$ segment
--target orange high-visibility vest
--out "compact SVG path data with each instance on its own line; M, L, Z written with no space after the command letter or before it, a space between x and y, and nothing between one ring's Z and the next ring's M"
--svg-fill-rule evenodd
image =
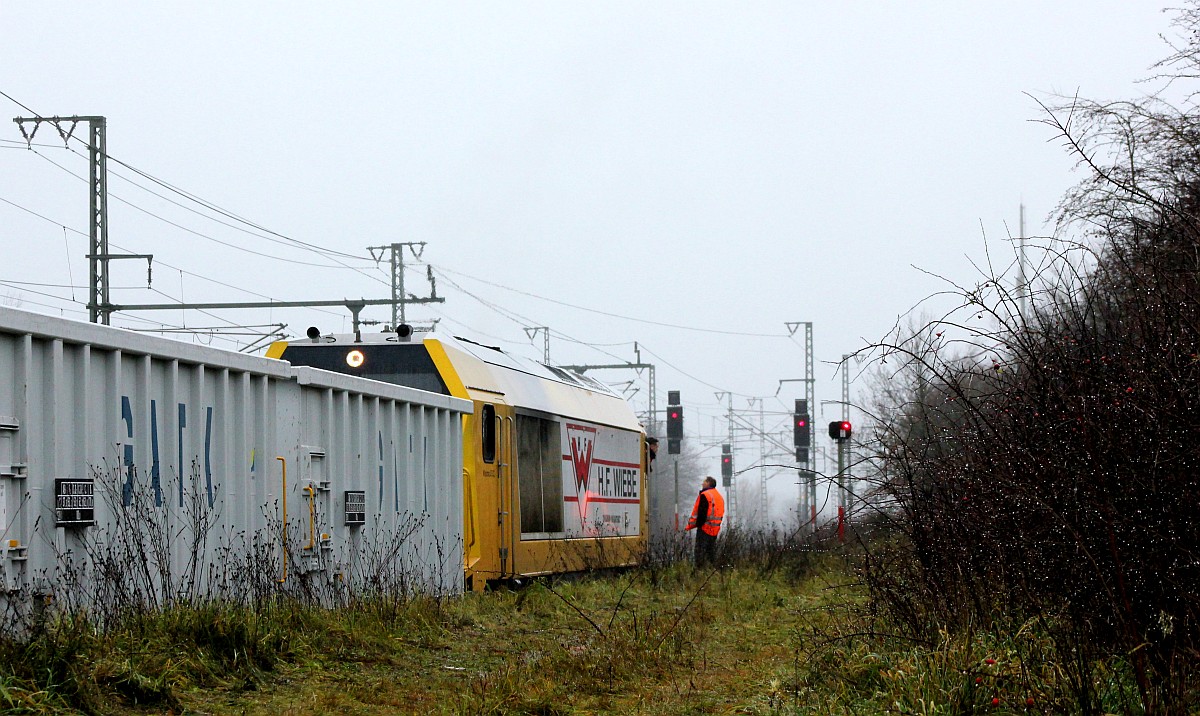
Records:
M700 508L701 500L707 500L708 504L707 517L705 523L699 527L707 534L714 537L718 535L723 520L724 510L724 499L714 487L701 491L698 496L686 529L692 529L696 527Z

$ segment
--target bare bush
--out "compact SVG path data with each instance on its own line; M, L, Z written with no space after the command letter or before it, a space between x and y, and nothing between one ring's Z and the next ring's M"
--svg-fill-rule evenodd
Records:
M1115 656L1128 658L1137 687L1136 711L1182 714L1200 702L1200 523L1193 514L1200 497L1200 417L1195 409L1200 386L1200 114L1190 99L1179 108L1153 96L1140 102L1103 103L1076 99L1045 107L1045 119L1085 170L1086 178L1063 199L1058 216L1063 227L1080 235L1075 243L1049 242L1031 306L1022 312L1019 297L992 271L974 288L956 287L962 310L877 345L890 380L877 408L877 495L894 516L902 537L868 554L867 575L878 604L914 634L927 636L945 625L963 628L985 625L1004 612L1037 619L1056 639L1085 714L1099 710L1090 664ZM1188 42L1163 65L1179 71L1175 79L1193 79L1199 53L1200 11L1194 6L1179 15Z

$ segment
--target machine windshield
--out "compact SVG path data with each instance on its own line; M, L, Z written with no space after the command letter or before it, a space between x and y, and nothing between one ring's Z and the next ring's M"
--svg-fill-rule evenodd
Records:
M297 366L306 366L409 387L445 395L449 392L425 346L419 343L406 344L297 343L286 346L281 358Z

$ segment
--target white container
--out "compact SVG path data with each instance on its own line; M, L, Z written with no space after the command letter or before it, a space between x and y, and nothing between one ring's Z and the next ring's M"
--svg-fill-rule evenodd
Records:
M471 402L427 392L104 327L0 308L0 593L41 595L110 607L132 602L158 606L178 600L223 594L235 598L262 598L281 590L330 602L361 591L454 593L462 589L462 414L471 412Z

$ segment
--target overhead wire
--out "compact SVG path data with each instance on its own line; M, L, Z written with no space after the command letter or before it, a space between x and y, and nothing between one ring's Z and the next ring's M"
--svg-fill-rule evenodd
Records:
M14 98L10 95L0 90L0 95L11 101L26 111L32 114L38 114L30 108Z
M750 398L759 397L740 393L716 386L684 371L658 354L653 351L643 343L639 343L639 347L646 352L682 375L705 386L717 391L728 393L735 396L746 398Z
M247 329L256 327L260 324L249 324L241 323L225 318L205 309L188 309L181 300L153 287L147 287L149 291L173 302L181 302L180 309L194 310L217 321L226 324L224 326L199 328L195 327L188 327L185 322L178 326L166 323L153 321L124 312L121 317L139 320L160 326L163 332L183 332L206 333L212 339L218 339L226 341L240 348L241 342L227 338L228 335L248 335L261 336L262 332L247 333L241 332Z
M275 297L260 293L215 279L208 276L183 269L166 262L156 259L156 264L179 272L186 275L253 296L269 300L282 300ZM70 232L88 239L89 234L68 226L45 215L4 198L0 196L0 201L28 214L60 227L65 231ZM314 306L311 310L338 316L342 314ZM110 240L110 245L122 251L133 251L128 248Z
M339 260L336 256L331 256L332 260L338 262L336 266L296 260L259 252L245 247L229 243L179 224L146 209L108 191L109 196L132 208L186 232L228 247L248 253L275 260L296 264L316 267L321 268L345 268L353 271L371 280L388 285L388 284L377 277L365 272L359 267L349 266ZM267 237L263 237L236 227L224 222L214 219L171 200L170 199L148 189L125 177L120 176L119 173L113 173L118 177L134 186L143 190L166 201L205 218L215 221L220 224L278 244L282 244L287 245L283 242ZM34 151L35 154L62 170L86 183L88 180L54 161L40 152ZM257 295L272 300L276 299L235 287L213 280L215 282L237 290L241 290L252 295ZM207 279L191 272L186 272L181 269L175 269L185 273ZM341 315L330 311L320 311L332 315ZM68 150L82 158L84 157L73 150ZM174 268L164 262L159 262L161 265ZM357 259L368 260L364 257L352 257ZM209 313L205 314L216 318L214 314ZM123 250L129 250L122 247L117 247ZM125 166L129 166L121 162L118 162ZM138 174L143 174L139 170ZM340 255L351 256L347 254Z
M174 185L109 154L107 159L164 189L231 220L278 238L274 239L245 230L186 206L115 172L115 176L150 194L192 213L232 229L278 244L303 248L335 260L340 257L352 260L366 260L365 257L348 254L290 237L257 224L197 195ZM503 309L469 291L449 277L450 273L507 291L539 300L599 315L667 328L723 335L772 338L785 337L777 334L731 331L668 323L601 310L550 298L457 271L430 267L460 291L502 316L524 327L536 323L514 311ZM345 265L333 266L274 256L229 243L177 223L111 193L111 197L145 214L185 232L228 247L265 258L321 268L347 268L380 283L388 284L376 276L364 273L360 268ZM588 347L616 360L625 360L600 346L628 345L628 342L613 344L593 344L559 332L554 332L563 340ZM34 143L28 141L27 148L46 161L86 183L86 179L34 149ZM647 352L683 375L715 390L719 388L681 370L647 348ZM0 94L39 119L45 118L1 90ZM245 290L179 269L175 269L241 291ZM81 138L72 136L79 144L88 145ZM30 210L33 215L53 221ZM67 147L76 157L82 155ZM507 340L494 336L488 336L497 340ZM213 316L217 320L227 320Z
M36 282L20 281L9 279L0 279L9 284L18 285L43 287L50 288L81 289L88 288L85 286L79 286L72 283L62 284ZM141 289L140 285L135 287L114 287L114 289L128 290Z
M166 189L190 200L221 215L239 222L289 243L329 257L339 257L355 260L371 260L367 257L345 253L300 240L272 230L237 215L213 203L164 181L115 157L108 155L108 159L130 170L152 182Z
M438 320L443 321L450 326L457 326L468 331L473 336L483 337L501 344L524 348L529 347L530 343L496 335L468 323L444 310L439 308L434 304L430 304L426 308L438 316ZM468 294L472 299L482 302L487 305L480 297ZM508 319L513 320L508 316L503 316ZM406 271L410 268L406 266Z
M69 234L67 227L63 226L63 236L66 262L67 266L69 283L72 284L72 291L71 296L73 300L75 299L74 286L73 269L71 260Z
M352 260L370 260L366 257L346 253L294 238L267 228L234 213L200 196L176 186L128 163L118 157L106 153L106 159L119 165L158 185L167 190L221 215L296 246L329 257L340 257ZM39 120L48 121L45 117L5 92L0 91L0 95L9 100ZM68 138L84 146L89 146L83 139L72 135ZM127 178L121 178L136 184ZM31 147L33 142L27 142ZM5 140L11 142L16 140Z
M484 300L467 290L446 273L451 273L515 293L576 309L629 320L656 325L721 334L773 338L788 338L781 334L760 334L728 332L711 329L704 329L660 323L587 308L566 302L545 298L532 293L512 288L460 272L434 267L434 272L440 275L448 283L487 307L505 316L494 302ZM644 343L639 341L638 346L667 366L684 376L716 391L728 392L736 396L746 398L757 397L723 389L697 377L679 368L648 348ZM593 344L556 332L555 333L567 341L589 347L609 357L622 361L626 359L596 347L600 344ZM535 325L534 321L512 312L524 321L523 325Z
M21 305L28 304L57 311L64 315L68 313L84 313L84 311L77 309L70 309L41 302L22 297L15 297L14 300L18 301L19 305L13 307L18 307Z
M0 285L8 286L24 293L29 293L82 307L78 309L66 309L62 307L30 300L20 296L18 300L43 307L61 311L70 311L74 313L82 313L87 304L78 300L28 288L18 285L21 282L15 282L5 279L0 279ZM122 318L126 320L135 321L152 325L158 328L177 329L184 329L185 327L153 320L138 316L123 314ZM235 341L228 342L236 343Z
M34 216L61 227L69 231L74 231L86 237L89 235L74 229L71 229L63 224L35 211L4 198L0 196L0 201L11 206Z
M536 321L518 313L501 307L493 301L487 300L464 287L441 270L434 269L436 273L441 274L444 280L462 293L501 316L520 326L525 327L536 324ZM627 362L627 359L609 351L603 350L602 346L611 347L630 344L630 342L624 342L612 344L594 344L554 330L552 333L565 341L590 348L614 360ZM462 325L477 334L512 345L524 346L524 343L503 338L477 329L449 316L438 309L433 309L446 320ZM641 347L667 365L681 374L701 384L716 390L724 390L718 387L684 371L677 366L667 361L640 342ZM256 293L169 265L162 262L158 262L163 266L234 289L272 300L276 300L271 297ZM0 201L20 209L49 222L54 223L83 236L88 236L82 232L66 227L50 218L0 197ZM206 312L205 313L216 320L223 321L233 326L238 325L233 322ZM180 300L154 289L150 289L175 302ZM504 288L498 284L481 280L482 283ZM322 311L331 315L341 315L330 311ZM563 303L571 307L576 307L564 302L550 301L556 303ZM741 397L752 397L737 393L732 393ZM129 250L122 247L112 244L122 250ZM528 295L535 296L521 291L514 291ZM452 272L458 274L461 272Z
M391 286L377 276L364 272L362 268L347 265L338 258L368 261L366 257L341 252L290 237L253 222L195 194L159 178L107 153L109 161L162 188L221 216L253 228L256 231L249 231L187 206L111 169L110 174L168 203L231 229L284 246L303 248L336 261L341 266L332 266L266 254L243 246L232 244L169 219L111 192L110 197L136 210L185 232L221 245L265 258L297 264L325 268L348 268L373 281ZM26 142L26 149L34 152L38 157L83 182L89 182L86 178L50 158L33 147L56 147L57 145ZM160 261L161 265L241 291L245 290L210 278L182 270ZM45 119L41 115L1 90L0 95L10 100L35 117ZM8 204L63 227L65 232L69 228L45 216L9 201L5 200ZM66 149L80 158L86 158L68 145ZM78 137L70 136L81 145L87 147L87 143ZM154 289L150 289L173 301L178 300ZM209 313L214 319L225 322L229 321ZM9 143L20 145L12 140L3 140ZM321 311L333 315L341 315L328 311ZM510 315L509 320L518 320Z
M491 310L521 326L537 325L537 322L515 312L502 309L493 301L488 301L466 289L444 272L436 270L447 283ZM638 342L639 347L656 358L664 364L688 378L708 387L718 391L728 392L739 397L755 397L731 391L727 391L682 370L645 346L643 342ZM628 362L627 359L583 341L558 332L554 333L568 341L589 347L602 354L621 362ZM491 284L488 280L481 282Z
M64 148L61 145L38 142L28 142L17 140L0 139L0 145L14 145L0 147L6 149L28 149L29 147Z
M109 171L110 175L122 180L135 187L142 190L155 197L195 215L231 229L272 243L296 249L296 240L285 240L266 235L262 229L256 231L244 228L233 223L216 218L139 184L124 176L119 172ZM365 256L355 256L330 250L321 254L333 257L343 257L366 262L373 262L372 258ZM74 154L83 158L76 150L70 150ZM355 268L344 264L340 264L345 268Z
M378 262L367 256L357 256L319 247L287 237L244 220L239 220L257 230L252 231L211 216L152 190L116 172L110 170L110 174L155 197L195 215L231 229L275 244L291 248L303 248L327 257L336 262L336 266L316 264L307 264L320 267L333 268L345 268L377 282L383 283L379 278L363 272L368 267L352 266L340 260L342 258L372 263L378 268ZM118 163L146 177L144 172L137 170L118 160L113 159ZM77 151L69 150L74 154L83 158ZM128 204L128 200L121 200ZM224 216L226 212L219 212ZM208 206L205 202L202 206ZM272 238L278 236L283 238Z
M538 322L515 312L500 308L494 301L488 301L466 289L448 276L443 276L444 280L452 286L491 310L523 327L538 325ZM618 361L625 361L626 359L613 353L591 345L560 332L556 332L556 335L580 344L586 345L603 354Z
M746 337L781 338L787 337L781 334L728 331L718 329L674 324L609 312L542 296L534 293L511 287L454 270L434 267L434 271L442 275L446 280L450 280L445 274L450 273L514 293L550 303L609 317L668 328L713 334Z
M337 266L302 261L261 253L243 246L232 244L174 222L123 198L109 193L115 199L137 210L186 232L231 248L267 258L303 265L327 268L343 268L351 270L372 281L387 284L377 277L364 271L362 267L351 266L339 259L343 258L359 261L371 261L368 257L345 253L293 238L254 223L192 193L173 185L110 154L106 154L107 159L174 193L221 215L279 239L250 232L181 204L117 172L109 173L152 195L209 220L264 240L313 252L326 257L335 262ZM85 182L83 177L60 165L40 152L33 150L37 154L43 159ZM25 105L6 93L0 94L39 119L45 119ZM66 137L88 146L80 137ZM26 149L32 150L33 142L26 142ZM79 153L67 146L68 151L81 157Z
M115 200L135 210L180 230L198 237L227 247L235 250L269 259L298 265L322 268L348 268L357 271L355 268L342 265L325 264L282 257L268 254L233 243L225 241L175 222L140 206L120 196L109 191L107 197ZM80 180L86 184L89 180L55 161L37 150L31 150L35 154L61 170Z
M157 261L158 265L178 271L183 275L187 275L251 295L269 300L279 300L267 295L261 294L199 274L182 269L162 261ZM4 198L0 196L0 201L17 209L60 227L66 232L72 232L86 238L88 234L60 223L47 216ZM187 330L186 326L178 326L133 315L124 311L121 316L125 319L138 321L175 330ZM245 326L207 311L201 311L206 315L225 323L231 328L240 328ZM74 294L69 298L43 293L42 295L83 306L87 304L74 299ZM39 285L31 282L4 281L0 279L0 283L16 288L20 285ZM341 314L314 306L311 310L338 316ZM72 284L68 285L56 284L42 284L46 287L79 288ZM179 300L153 288L147 288L173 301ZM123 251L130 250L111 241L111 246ZM28 301L32 304L48 308L59 308L46 304ZM228 341L236 346L241 344L235 341ZM17 289L29 292L29 289Z
M14 282L4 279L0 279L0 285L4 285L15 289L37 295L83 306L86 306L86 304L75 299L64 297L58 295L23 287Z
M216 315L209 310L199 309L189 309L194 310L215 320L225 322L229 327L240 328L245 326L243 326L227 319ZM150 287L148 290L171 301L180 303L180 309L187 309L185 302L170 295L158 289Z
M537 324L537 322L514 312L502 309L493 301L488 301L464 288L452 278L443 274L443 279L452 286L491 310L523 327ZM626 358L600 348L594 345L559 332L553 333L570 342L589 347L606 356L620 362L629 362ZM686 372L662 358L639 342L639 346L668 366L685 376L715 390L721 389ZM730 391L725 391L741 397L752 397Z
M431 306L431 308L449 322L457 324L469 329L475 334L480 335L499 342L515 346L525 347L530 344L519 341L515 341L486 332L469 325L456 318L451 317L441 310ZM452 281L447 279L450 284L469 297L475 300L490 310L515 323L522 326L529 325L529 321L518 316L522 320L512 317L517 314L510 315L498 308L493 302L489 302L482 298L460 287Z
M526 343L521 342L498 336L482 330L464 322L460 319L452 316L442 309L438 308L436 304L428 304L427 309L438 315L440 320L444 321L448 324L460 326L469 330L473 335L482 336L495 341L511 345L524 347ZM419 270L414 266L406 264L403 269L407 272L415 273ZM475 299L480 300L475 296L470 296Z
M534 325L536 321L516 313L502 309L494 302L488 301L464 288L451 278L443 276L444 280L452 286L482 305L524 328ZM566 341L589 347L619 361L627 362L624 358L600 349L593 345L586 342L558 332L553 332L553 334ZM522 347L531 347L533 342L525 343L506 339L482 332L491 339L512 345L518 345Z

